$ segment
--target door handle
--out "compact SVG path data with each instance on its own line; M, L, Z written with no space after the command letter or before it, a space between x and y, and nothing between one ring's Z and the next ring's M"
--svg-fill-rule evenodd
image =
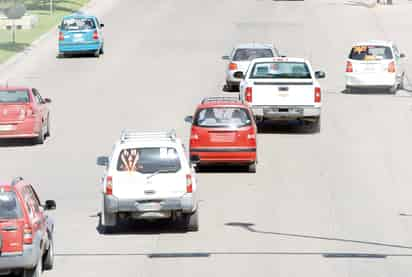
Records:
M4 231L16 231L17 230L17 226L5 226L1 229Z

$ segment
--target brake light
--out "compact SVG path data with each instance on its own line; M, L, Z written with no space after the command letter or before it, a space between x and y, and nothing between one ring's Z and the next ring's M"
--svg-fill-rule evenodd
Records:
M23 240L24 244L32 244L33 242L33 238L32 229L30 225L26 224L24 225L23 236Z
M106 179L106 189L105 194L108 195L112 195L113 184L112 183L112 176L107 176Z
M248 102L252 102L252 87L247 87L245 91L245 100Z
M193 188L192 177L190 174L187 174L186 177L186 191L187 193L191 193L193 192Z
M393 61L389 63L388 68L388 72L391 73L395 73L395 64Z
M349 61L347 61L346 68L346 72L351 73L349 72L353 72L353 66L351 62Z
M59 32L59 41L63 41L64 40L64 36L62 32Z
M229 66L229 70L236 70L238 67L236 63L230 63Z
M321 91L320 87L315 87L314 92L314 99L315 103L320 103L321 101Z
M93 39L96 40L98 40L99 39L99 35L97 31L94 31L93 35Z
M248 141L253 144L256 144L256 135L253 131L253 133L249 133L247 136Z

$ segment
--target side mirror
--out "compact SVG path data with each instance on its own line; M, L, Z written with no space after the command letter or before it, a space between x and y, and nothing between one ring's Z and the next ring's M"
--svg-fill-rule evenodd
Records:
M191 164L196 165L200 163L200 157L197 155L192 155L191 157L190 155L190 160Z
M223 58L221 59L226 60L230 60L230 57L226 55L225 55L221 57Z
M102 29L105 25L104 24L100 24L100 26Z
M407 56L403 53L401 53L400 56L400 58L405 58Z
M56 208L56 202L53 200L46 200L44 206L43 206L45 210L55 210Z
M44 103L50 103L53 101L49 98L44 98Z
M102 166L108 166L109 164L109 158L106 156L99 156L97 159L97 165Z
M318 79L322 79L326 77L326 76L325 72L321 71L316 71L315 74L315 78Z
M185 122L192 124L193 122L193 116L186 116L184 119Z
M235 72L233 76L236 78L243 79L245 78L243 77L245 77L243 72L239 71Z

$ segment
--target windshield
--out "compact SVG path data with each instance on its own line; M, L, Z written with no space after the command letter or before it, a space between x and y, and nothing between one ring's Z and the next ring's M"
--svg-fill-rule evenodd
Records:
M360 45L362 46L357 46L353 47L350 53L349 58L355 60L368 61L373 60L371 61L378 60L386 60L393 59L393 56L392 51L390 47L382 46L372 46Z
M256 58L271 57L273 57L273 53L271 49L255 49L251 48L253 49L237 49L234 55L233 60L234 61L250 61Z
M0 192L0 219L14 219L21 218L22 216L22 212L18 201L15 193L13 192L6 192L2 191L4 192Z
M194 124L200 127L211 127L215 128L224 127L241 127L251 125L251 118L247 110L243 108L221 107L217 108L205 108L200 110L195 117Z
M94 29L96 28L94 20L89 18L69 18L71 19L66 19L62 21L61 28L63 30L69 30L67 31L74 30L81 30Z
M5 91L0 91L0 103L28 103L30 100L28 91L24 90L19 90L21 91L15 90L3 90Z
M288 79L305 79L312 78L308 66L303 62L262 62L260 63L256 63L253 68L251 74L250 78L255 79L266 79L264 78L273 79L279 79L283 78Z
M179 171L181 167L181 165L177 151L175 148L165 147L161 147L157 148L132 148L124 149L120 152L117 165L117 171L130 171L144 173L154 173L159 171L162 173L173 173Z

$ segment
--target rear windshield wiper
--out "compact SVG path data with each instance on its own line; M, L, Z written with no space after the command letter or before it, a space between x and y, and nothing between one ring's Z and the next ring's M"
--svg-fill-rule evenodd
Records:
M162 169L158 170L146 177L146 179L149 179L159 174L160 173L166 173L173 172L169 169Z

